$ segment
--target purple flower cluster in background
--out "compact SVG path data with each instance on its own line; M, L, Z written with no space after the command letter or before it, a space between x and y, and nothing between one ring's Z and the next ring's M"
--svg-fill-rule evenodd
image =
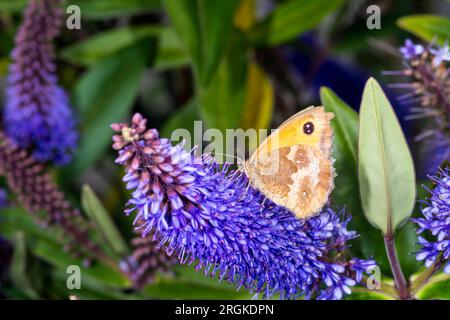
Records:
M211 157L195 158L192 152L186 152L181 145L172 146L168 139L160 138L156 129L146 129L146 119L137 113L132 120L132 124L115 124L111 127L120 134L115 135L113 148L120 152L116 162L126 167L126 174L124 178L128 188L134 190L128 204L127 215L135 211L139 230L144 237L150 234L169 255L176 255L181 263L197 263L196 270L203 270L206 275L233 283L237 289L242 288L267 298L277 294L282 298L292 299L303 295L307 298L338 299L351 292L350 288L363 280L362 274L374 266L375 262L356 259L347 260L343 252L347 247L347 241L358 235L346 229L349 219L342 213L337 213L327 207L319 215L307 220L297 220L292 213L268 200L263 204L264 196L257 190L248 187L248 179L239 171L230 170L227 165L220 167Z
M427 155L428 169L428 173L434 173L439 165L450 157L450 70L448 62L450 61L450 50L447 44L440 46L431 43L426 47L414 43L408 39L403 47L400 48L405 68L402 70L385 72L385 74L404 77L404 81L391 84L389 87L406 90L404 94L399 97L400 101L408 105L408 109L410 113L404 120L429 119L430 121L423 123L421 132L415 138L416 141L424 141L422 153Z
M76 146L77 140L74 117L69 106L69 99L65 92L58 84L54 55L53 40L58 34L61 25L63 12L59 7L59 0L45 0L39 1L31 0L26 10L24 20L16 36L15 47L12 52L12 62L8 78L7 99L5 108L4 121L7 134L21 147L33 150L33 158L39 161L49 161L59 164L67 164L71 159L73 150Z
M134 287L140 289L155 282L156 275L159 273L170 273L171 269L177 264L177 260L174 256L169 256L162 248L158 248L156 243L153 241L152 237L143 237L139 235L131 241L133 251L131 255L125 259L121 261L120 266L122 271L126 273L133 283Z
M428 233L434 238L430 242L424 238L419 236L419 243L422 247L416 256L417 260L423 260L427 269L437 262L437 267L445 263L444 270L445 273L450 273L450 264L449 260L450 256L450 169L448 166L446 169L440 170L439 175L431 178L436 185L434 189L429 191L430 197L425 208L422 209L423 218L414 219L419 228L418 231L419 234Z

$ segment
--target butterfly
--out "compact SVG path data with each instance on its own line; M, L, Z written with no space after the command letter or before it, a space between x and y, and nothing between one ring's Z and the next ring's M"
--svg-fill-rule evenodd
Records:
M249 159L243 164L244 170L249 179L250 185L260 191L277 205L282 206L294 213L296 217L301 219L310 217L319 212L327 201L330 194L334 187L334 181L335 173L333 165L332 150L333 131L330 123L335 114L325 111L323 107L309 107L292 116L260 144Z

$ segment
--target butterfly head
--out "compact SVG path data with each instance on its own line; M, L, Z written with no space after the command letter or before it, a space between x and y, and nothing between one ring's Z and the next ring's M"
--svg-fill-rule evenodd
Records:
M313 108L309 108L288 120L281 126L284 130L280 130L280 141L287 141L292 145L301 144L320 148L324 151L328 151L331 147L333 133L331 127L330 122L334 115L335 114L325 112L324 107L315 107Z

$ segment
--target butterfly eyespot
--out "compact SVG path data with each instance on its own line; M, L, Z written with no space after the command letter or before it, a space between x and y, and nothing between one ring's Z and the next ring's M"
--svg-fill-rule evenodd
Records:
M314 124L311 122L306 122L303 126L303 131L305 134L310 135L314 132Z

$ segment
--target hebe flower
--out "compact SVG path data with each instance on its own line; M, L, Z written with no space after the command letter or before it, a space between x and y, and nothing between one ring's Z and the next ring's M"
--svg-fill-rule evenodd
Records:
M405 118L410 120L417 119L431 119L429 123L422 126L424 128L416 138L416 141L427 139L422 151L428 155L427 159L429 169L428 172L435 172L437 166L450 157L450 79L449 75L450 71L449 65L450 57L450 52L447 44L440 46L430 44L426 48L419 44L414 44L409 38L400 50L405 68L402 70L385 72L385 74L405 77L405 81L391 84L391 87L407 90L405 94L401 95L399 99L403 102L409 105L408 109L412 113Z
M76 146L77 136L75 129L75 124L66 93L57 83L56 67L54 63L54 57L53 40L58 34L62 20L63 13L58 6L59 0L31 0L25 12L25 18L15 38L15 47L12 52L12 62L9 73L4 120L7 134L21 147L33 150L33 157L40 162L51 161L57 164L65 164L70 161L72 152Z
M443 272L450 273L450 186L450 169L448 166L446 169L440 170L439 175L431 177L436 185L433 190L429 190L430 194L426 207L422 209L423 218L414 219L418 227L418 234L428 233L432 235L433 240L429 241L422 237L419 237L419 243L422 248L416 255L417 260L424 261L426 267L430 267L436 262L445 264Z
M132 240L133 252L129 257L122 261L120 265L122 270L126 273L133 283L136 288L141 288L154 282L157 273L166 273L170 271L172 267L176 265L177 263L176 259L172 256L167 255L163 249L157 247L157 243L150 237L144 237L138 236Z
M393 84L393 87L406 88L409 92L402 97L410 102L418 101L423 108L414 110L416 114L413 118L428 117L434 117L441 130L449 130L450 112L450 85L449 70L446 62L450 61L450 53L447 44L435 49L430 45L425 48L421 45L413 43L409 38L405 43L405 46L400 48L406 68L401 71L388 72L388 74L407 76L408 82Z
M116 162L125 167L126 173L124 179L128 188L134 190L126 211L127 215L135 212L139 230L144 237L150 234L169 255L176 255L181 263L197 263L196 270L202 269L206 275L233 283L237 287L268 297L277 294L282 298L296 298L304 294L307 298L338 299L351 292L350 287L355 285L357 280L361 281L361 273L374 266L374 262L355 259L347 261L343 252L347 247L347 241L357 236L346 228L349 219L327 207L319 215L308 220L297 220L292 213L268 200L263 203L264 196L258 191L248 186L248 179L239 171L232 171L226 164L222 168L210 157L196 158L193 153L184 151L182 145L172 146L169 140L160 138L156 129L146 129L146 120L139 114L135 114L131 124L115 124L111 127L120 134L113 136L113 148L120 152Z
M76 254L82 252L86 254L91 258L95 258L102 255L101 249L94 243L90 240L87 223L82 217L78 209L74 208L70 204L65 198L64 194L52 181L51 177L46 173L42 164L36 162L25 150L21 149L6 136L4 132L0 131L0 176L4 176L10 190L17 195L19 202L30 212L37 214L36 218L43 227L54 226L58 226L59 230L63 230L62 236L66 246L65 250L69 250Z

